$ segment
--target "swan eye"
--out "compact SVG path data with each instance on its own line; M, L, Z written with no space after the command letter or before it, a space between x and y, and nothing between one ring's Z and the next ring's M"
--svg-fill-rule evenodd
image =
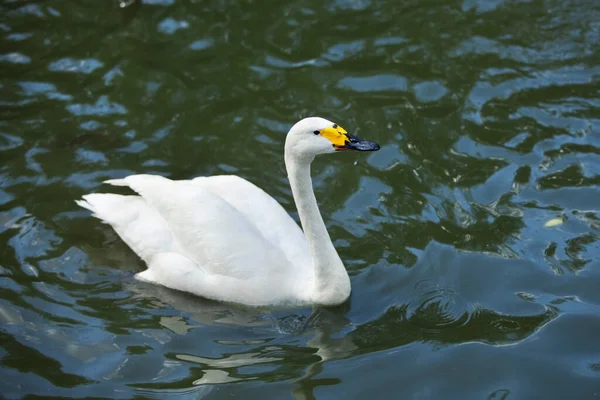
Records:
M315 135L319 135L320 133L320 131L316 130L313 132Z
M335 123L333 126L334 129L337 129L338 127L337 123L336 125Z

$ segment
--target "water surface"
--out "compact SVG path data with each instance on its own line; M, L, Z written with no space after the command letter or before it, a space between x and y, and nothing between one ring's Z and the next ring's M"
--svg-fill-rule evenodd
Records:
M376 1L372 0L230 1L134 0L104 2L55 0L51 2L5 0L0 7L0 250L1 392L3 397L47 396L119 398L276 398L531 399L600 398L600 95L600 8L595 1L557 0ZM101 181L137 173L156 173L175 179L235 173L262 187L296 217L281 155L286 132L295 121L310 114L326 117L355 134L382 144L379 153L340 155L318 158L313 168L315 188L329 231L352 279L353 295L345 305L330 309L256 310L224 305L133 280L133 275L145 267L111 230L72 203L84 193L107 190Z

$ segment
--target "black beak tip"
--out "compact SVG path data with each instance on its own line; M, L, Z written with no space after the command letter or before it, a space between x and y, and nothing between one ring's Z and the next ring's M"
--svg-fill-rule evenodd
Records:
M364 140L360 140L362 141L353 144L355 149L359 151L376 151L380 149L380 145L374 142Z
M347 135L350 140L345 147L352 150L363 151L376 151L380 149L380 145L374 142L368 141L352 135Z

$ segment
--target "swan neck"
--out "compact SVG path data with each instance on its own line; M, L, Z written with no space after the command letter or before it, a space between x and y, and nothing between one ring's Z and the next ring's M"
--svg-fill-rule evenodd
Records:
M310 164L314 158L298 158L286 153L286 167L293 195L303 230L309 246L314 270L316 300L323 304L338 304L346 300L350 293L350 281L347 273L332 243L318 207L313 188L310 173Z

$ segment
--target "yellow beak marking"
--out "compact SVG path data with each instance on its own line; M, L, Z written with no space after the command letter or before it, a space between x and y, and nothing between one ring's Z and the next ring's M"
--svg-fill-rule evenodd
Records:
M320 131L321 136L327 138L334 146L343 147L347 141L350 141L346 135L347 131L335 123L333 126L325 128Z

